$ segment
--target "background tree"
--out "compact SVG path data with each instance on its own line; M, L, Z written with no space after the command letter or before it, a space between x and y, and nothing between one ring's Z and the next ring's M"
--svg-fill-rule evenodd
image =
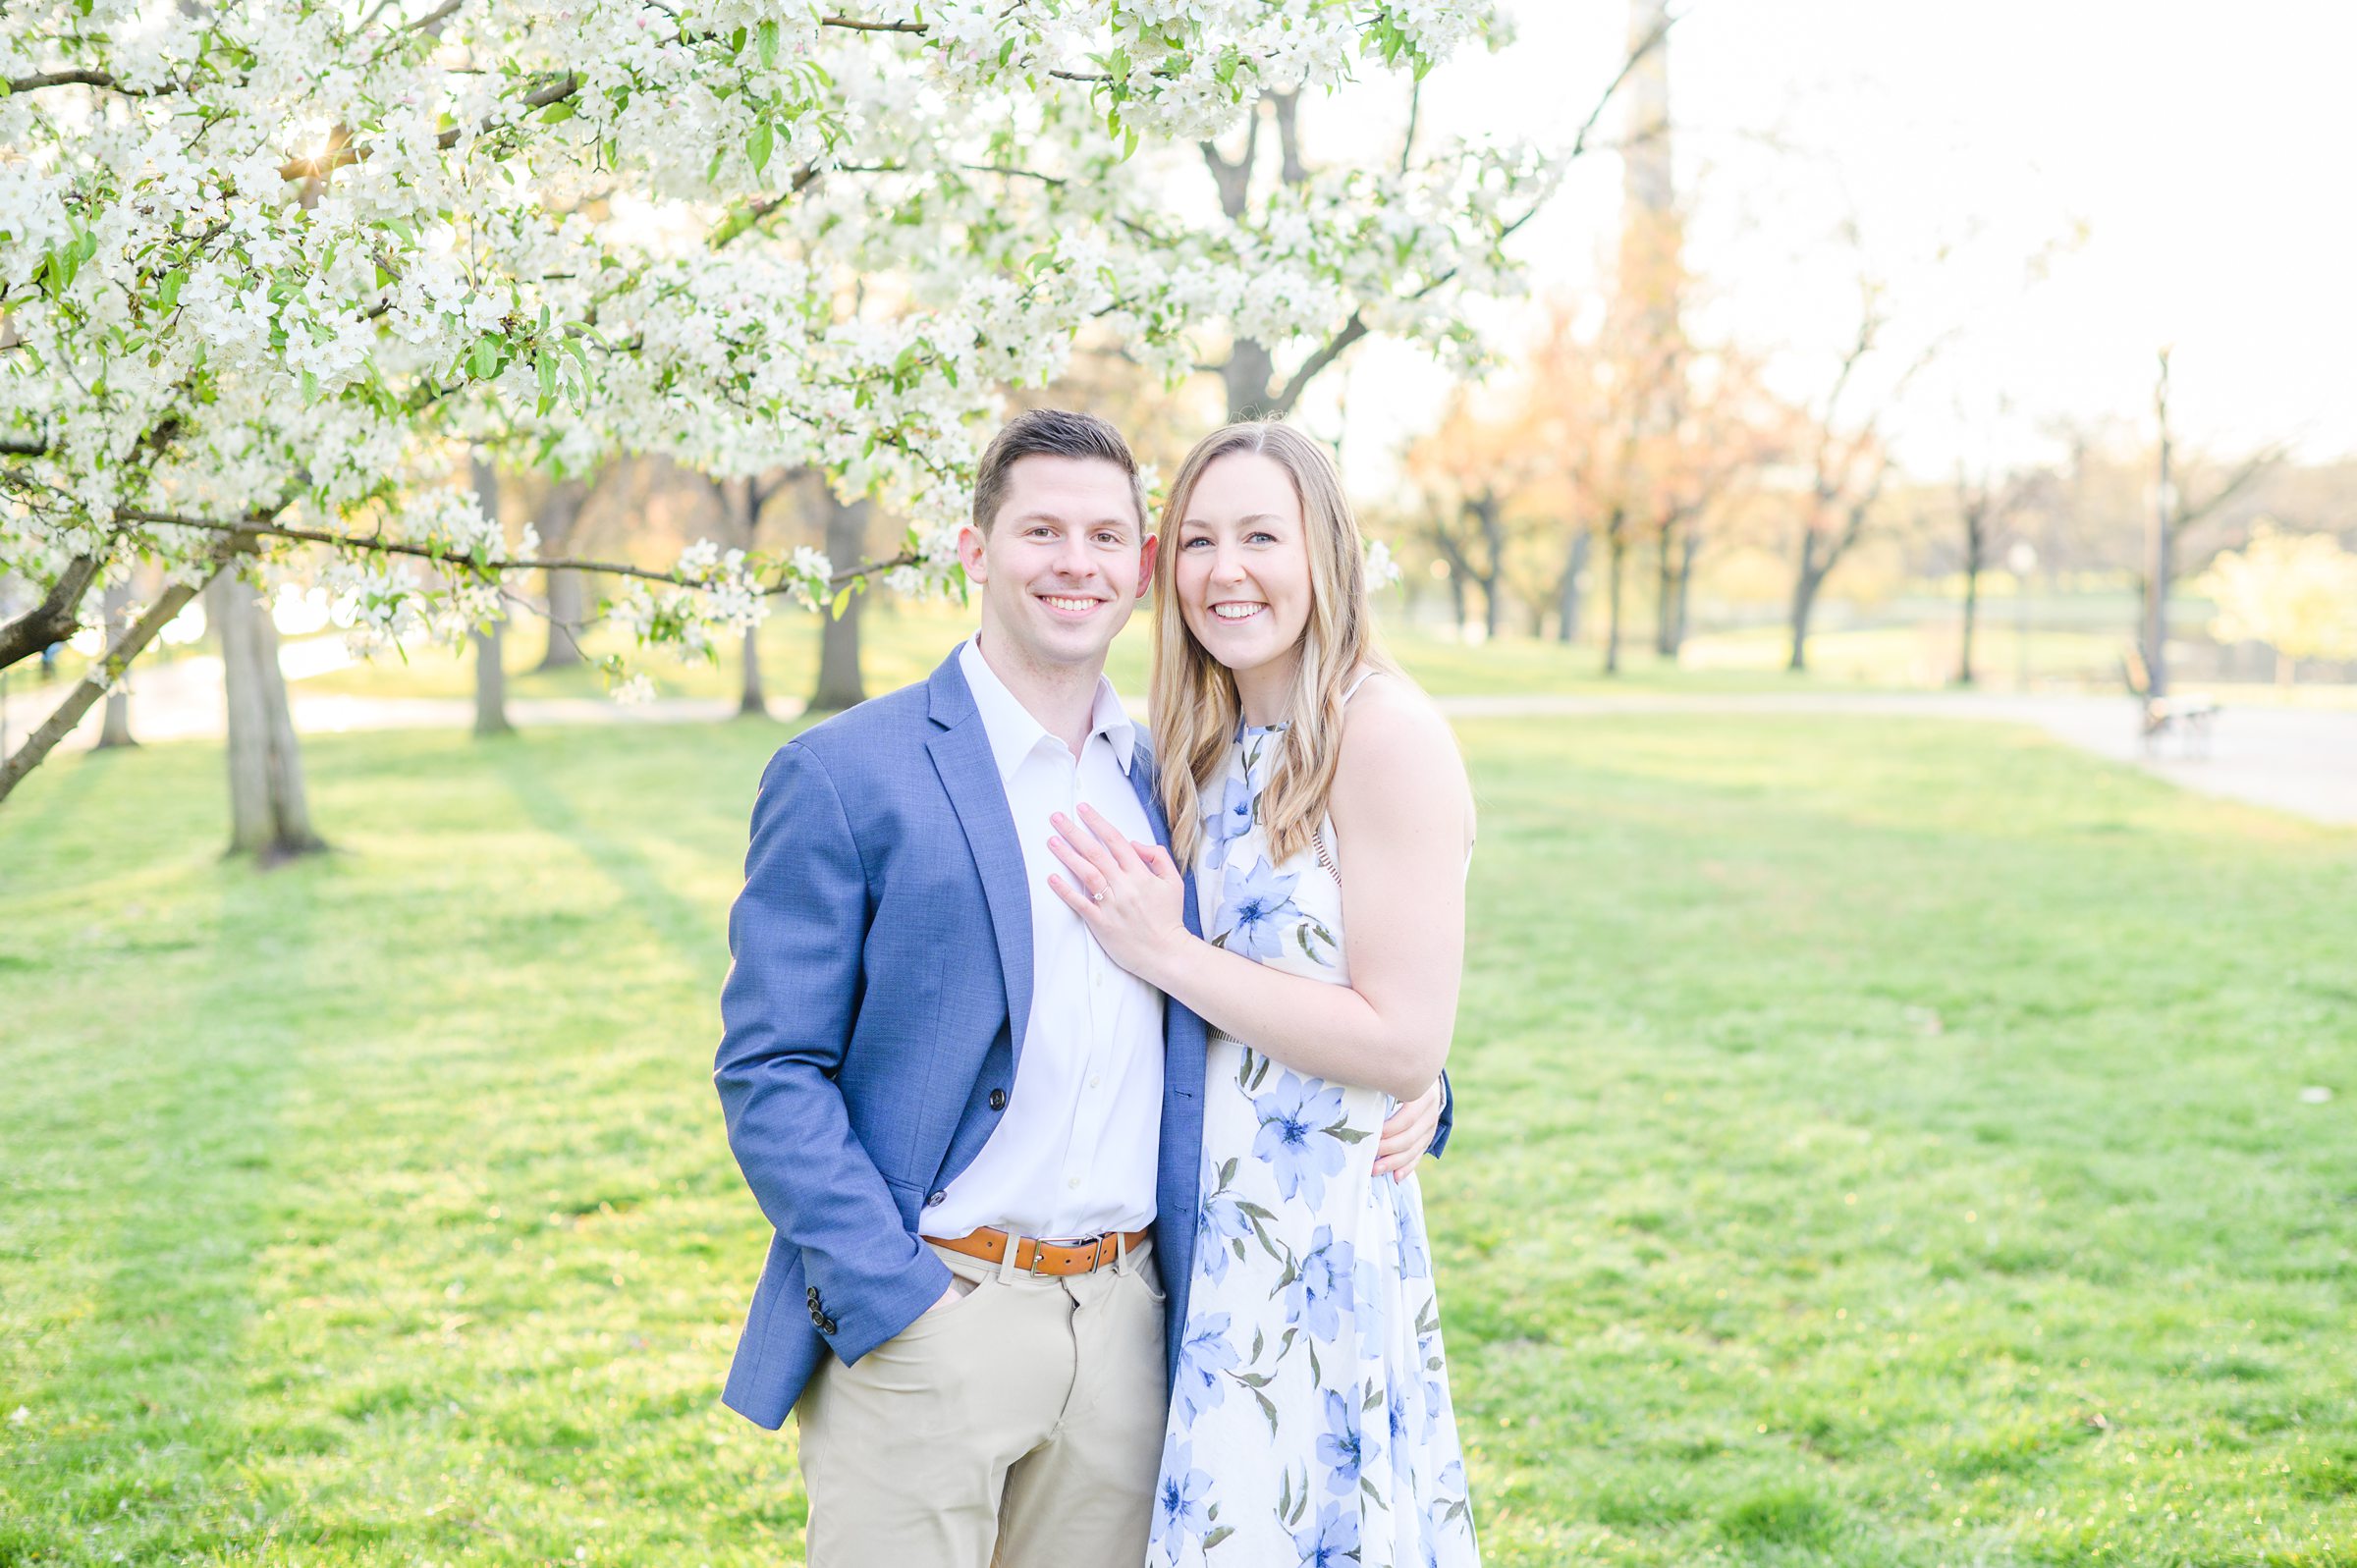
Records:
M1963 585L1958 662L1954 677L1955 684L1969 686L1975 684L1974 646L1978 616L1980 577L1992 563L1998 540L2006 534L2015 516L2022 511L2038 481L2033 474L2016 474L2001 479L1985 468L1973 471L1961 462L1957 463L1951 491L1960 555Z
M137 745L129 723L129 688L126 680L111 688L104 700L101 732L95 744L98 750ZM130 582L109 583L103 594L101 624L107 637L115 634L122 626L133 600Z
M588 581L583 572L570 568L550 568L543 571L547 634L542 655L534 669L543 673L576 667L586 661L578 639L580 629L588 623ZM599 481L596 477L551 476L535 516L543 548L560 558L573 552L580 520Z
M2357 557L2327 533L2291 534L2263 521L2243 550L2220 553L2199 580L2198 589L2217 606L2212 631L2222 642L2249 640L2267 643L2275 653L2275 678L2280 685L2292 684L2301 659L2357 659Z
M1884 428L1910 382L1930 360L1935 350L1929 347L1883 388L1869 388L1864 368L1881 355L1889 324L1882 287L1870 278L1860 278L1858 327L1838 357L1826 393L1809 411L1808 467L1799 503L1787 619L1789 634L1787 669L1805 672L1807 639L1824 581L1863 539L1895 467Z
M2176 450L2169 414L2169 350L2159 352L2155 397L2157 447L2157 472L2147 530L2142 591L2144 608L2141 640L2146 681L2144 696L2157 700L2168 696L2168 596L2175 583L2188 533L2243 492L2280 459L2280 449L2271 448L2251 455L2222 477L2201 488L2201 499L2195 500L2196 476Z
M474 626L470 633L475 677L473 734L478 738L510 734L514 730L505 709L504 632L508 618L502 606ZM491 452L478 446L469 454L469 473L475 504L495 527L502 517L499 474Z
M251 855L266 865L326 849L327 845L312 828L301 756L279 660L279 637L267 603L257 597L258 585L239 570L223 570L210 575L204 589L207 619L221 642L227 713L226 745L231 806L230 853Z

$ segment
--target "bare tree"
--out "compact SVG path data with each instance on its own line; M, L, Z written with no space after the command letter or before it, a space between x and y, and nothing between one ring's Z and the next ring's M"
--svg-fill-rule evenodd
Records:
M1363 304L1290 368L1281 370L1269 346L1242 336L1232 342L1226 358L1196 367L1221 379L1229 421L1288 416L1314 382L1371 331ZM1260 150L1264 120L1273 128L1277 142L1273 176L1280 189L1296 190L1313 177L1303 156L1299 129L1300 94L1269 93L1253 105L1241 134L1240 145L1232 154L1208 139L1199 148L1227 222L1242 228L1254 206L1256 174L1267 161ZM1676 19L1659 5L1642 26L1632 26L1629 52L1594 103L1560 162L1566 166L1598 147L1590 138L1612 101L1653 54L1662 49ZM1403 172L1413 165L1420 99L1412 94L1398 162ZM1457 272L1452 269L1424 283L1408 297L1423 300L1454 281ZM1503 225L1499 239L1509 238L1537 215L1545 196ZM1634 133L1621 146L1638 146L1644 135Z
M721 534L733 547L750 551L757 547L762 515L773 496L806 476L808 470L799 468L709 481L721 511ZM758 627L747 627L743 634L740 661L741 674L739 715L764 718L768 715L758 640Z
M1479 584L1483 594L1485 635L1494 639L1502 629L1505 574L1507 547L1501 496L1496 489L1486 487L1462 497L1453 513L1441 512L1428 526L1428 538L1449 566L1460 629L1466 622L1466 609L1461 586L1464 581Z
M2167 640L2167 596L2176 578L2179 548L2187 532L2233 499L2281 459L2282 448L2271 447L2246 458L2197 503L2180 477L2169 414L2169 349L2160 351L2155 399L2158 434L2158 468L2155 498L2147 529L2142 640L2147 698L2156 702L2168 696Z
M1812 412L1810 477L1803 497L1788 619L1790 672L1806 671L1806 646L1813 615L1825 580L1863 538L1895 465L1881 426L1916 374L1931 360L1939 345L1928 346L1862 413L1851 406L1861 397L1859 367L1877 352L1888 324L1879 284L1861 279L1859 327L1840 358L1826 398Z

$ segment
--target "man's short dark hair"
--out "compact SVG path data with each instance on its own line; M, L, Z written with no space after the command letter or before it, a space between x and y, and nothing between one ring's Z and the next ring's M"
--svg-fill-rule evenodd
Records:
M1009 473L1015 462L1025 457L1044 455L1112 462L1127 477L1141 536L1146 522L1142 482L1134 457L1120 431L1106 420L1083 412L1054 408L1024 410L1008 421L995 435L980 458L974 490L973 521L987 535L1005 499Z

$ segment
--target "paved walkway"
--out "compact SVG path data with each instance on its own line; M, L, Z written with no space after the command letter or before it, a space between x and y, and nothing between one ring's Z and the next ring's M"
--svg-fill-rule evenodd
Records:
M2333 824L2357 824L2357 711L2252 707L2223 709L2214 721L2206 754L2190 754L2179 738L2168 735L2150 753L2141 739L2138 706L2126 696L1829 692L1723 695L1518 695L1443 698L1440 705L1457 717L1586 717L1640 713L1919 717L2029 725L2089 752L2144 769L2184 787L2280 809Z
M2357 824L2357 710L2228 708L2218 717L2206 757L2189 755L2173 736L2149 756L2140 739L2134 703L2120 696L1813 691L1724 695L1644 693L1478 695L1439 698L1443 710L1463 718L1576 718L1635 714L1804 715L1929 718L2030 725L2086 751L2147 770L2185 787L2300 814L2330 824ZM349 662L335 638L290 642L282 651L296 727L304 733L471 726L474 708L468 699L371 697L303 692L301 680ZM218 737L226 725L218 660L193 656L135 676L134 730L143 741ZM735 716L734 700L674 698L631 707L599 698L515 698L508 703L511 721L525 729L595 723L711 723ZM18 692L8 715L9 742L19 741L64 693L54 688L28 700ZM65 744L85 747L95 739L100 715L95 708ZM797 702L772 701L780 718L799 711Z

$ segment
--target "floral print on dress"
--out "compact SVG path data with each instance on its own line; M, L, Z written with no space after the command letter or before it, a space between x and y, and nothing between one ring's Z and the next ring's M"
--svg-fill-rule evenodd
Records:
M1418 1184L1372 1176L1378 1130L1396 1105L1380 1091L1327 1082L1291 1071L1231 1036L1211 1036L1192 1281L1156 1496L1149 1561L1159 1568L1473 1568L1479 1561L1448 1379ZM1194 870L1214 944L1288 974L1347 985L1340 885L1313 847L1279 862L1270 855L1260 809L1280 730L1245 729L1232 749L1226 774L1205 790L1204 838ZM1316 841L1335 843L1331 821Z

